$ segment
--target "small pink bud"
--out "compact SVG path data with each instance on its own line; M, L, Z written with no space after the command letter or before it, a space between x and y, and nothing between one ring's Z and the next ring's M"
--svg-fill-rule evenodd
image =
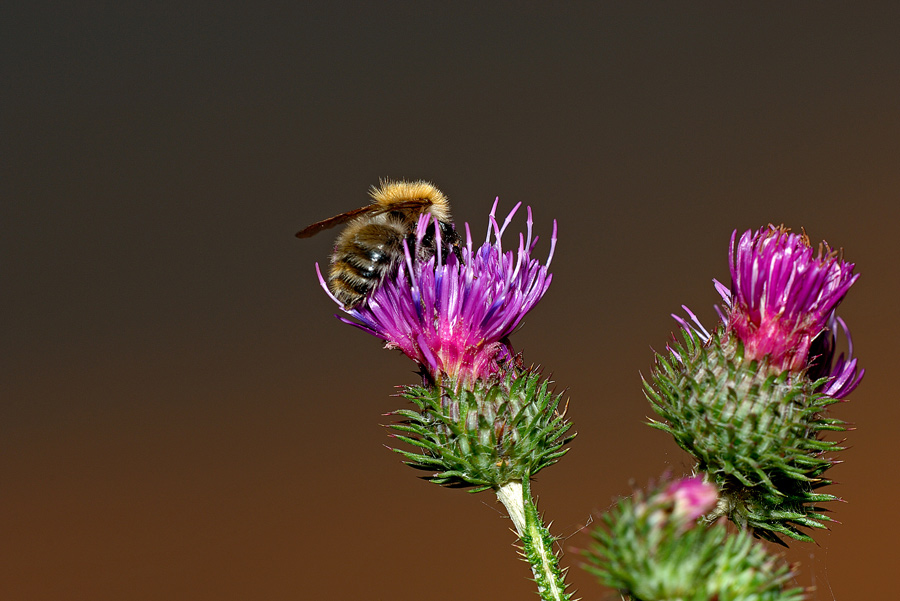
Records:
M692 522L713 508L717 501L717 490L714 485L704 482L701 476L696 476L674 482L668 486L663 495L663 499L672 501L674 505L673 516L686 522Z

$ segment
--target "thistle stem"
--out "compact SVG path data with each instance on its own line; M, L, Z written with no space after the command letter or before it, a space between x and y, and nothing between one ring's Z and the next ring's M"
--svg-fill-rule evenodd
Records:
M498 500L505 506L522 542L524 558L529 562L537 584L540 597L543 601L568 601L572 597L565 593L564 570L559 569L559 561L552 549L554 539L544 525L531 496L529 482L513 481L503 485L497 491Z

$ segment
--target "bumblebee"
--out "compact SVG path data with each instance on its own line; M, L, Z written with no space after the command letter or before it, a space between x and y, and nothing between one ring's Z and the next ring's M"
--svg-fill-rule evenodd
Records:
M403 240L407 240L408 249L415 252L417 261L427 260L436 253L437 247L434 222L430 225L420 245L416 246L416 229L421 214L429 213L436 219L440 232L442 250L453 252L460 258L460 240L451 221L449 201L444 194L428 181L391 181L387 180L370 189L371 204L315 223L297 233L297 237L306 238L340 224L347 224L335 241L328 281L329 289L347 310L357 307L388 277L393 274L404 257Z

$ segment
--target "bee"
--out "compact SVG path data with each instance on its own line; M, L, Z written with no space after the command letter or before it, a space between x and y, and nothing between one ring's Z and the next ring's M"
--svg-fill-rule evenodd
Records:
M453 252L460 259L460 240L451 221L449 202L446 196L431 183L423 181L386 181L370 188L371 204L312 224L295 235L300 238L306 238L337 225L348 223L335 241L328 281L329 289L347 310L357 307L388 277L394 273L404 257L403 241L407 240L408 249L415 252L417 261L427 260L437 252L437 247L434 222L430 225L420 245L416 246L416 228L421 215L429 212L436 220L439 228L442 250Z

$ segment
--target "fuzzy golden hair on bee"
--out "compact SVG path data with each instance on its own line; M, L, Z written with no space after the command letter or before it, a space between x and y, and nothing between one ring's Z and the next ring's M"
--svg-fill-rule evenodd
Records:
M370 195L374 203L388 210L392 207L406 205L412 203L421 203L422 210L418 214L429 212L440 221L450 222L451 218L449 202L446 196L436 187L432 183L422 180L410 181L398 180L400 181L382 180L379 185L370 187Z
M415 261L425 261L436 253L438 239L444 252L452 252L461 260L459 246L460 242L450 219L450 207L446 196L431 183L424 181L400 181L382 180L379 186L370 188L371 204L313 224L297 233L297 237L304 238L340 224L347 224L335 241L328 284L333 295L348 309L358 306L388 277L394 272L404 256L404 240L407 248L416 249ZM420 217L427 212L436 219L420 242L416 243L416 229Z

